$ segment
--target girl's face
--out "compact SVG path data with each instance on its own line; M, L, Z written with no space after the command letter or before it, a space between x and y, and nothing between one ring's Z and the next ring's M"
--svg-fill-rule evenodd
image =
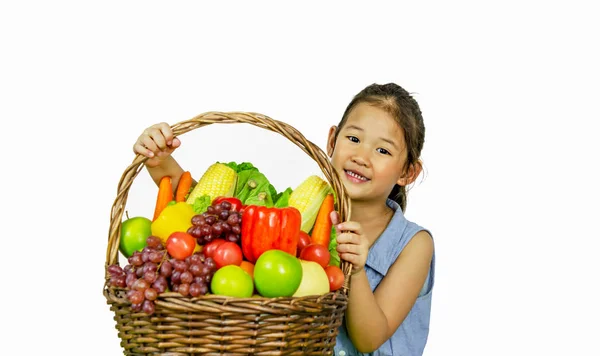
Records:
M403 130L389 113L384 110L366 103L358 103L349 114L347 120L338 133L337 140L334 139L336 127L330 129L327 149L333 165L352 200L363 201L385 200L393 188L395 184L406 185L407 180L402 173L407 156Z

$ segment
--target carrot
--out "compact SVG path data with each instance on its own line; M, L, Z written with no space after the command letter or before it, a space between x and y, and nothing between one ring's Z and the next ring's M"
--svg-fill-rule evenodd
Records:
M153 221L157 219L161 212L167 205L171 201L173 200L173 192L172 188L171 177L165 176L161 178L159 183L159 187L154 214Z
M192 183L192 179L191 174L189 171L185 171L181 176L176 190L175 197L175 201L177 202L181 202L185 201L187 195L191 187Z
M333 194L328 193L322 203L319 209L311 234L311 243L322 245L328 248L329 246L332 223L331 221L330 214L334 209L334 201Z

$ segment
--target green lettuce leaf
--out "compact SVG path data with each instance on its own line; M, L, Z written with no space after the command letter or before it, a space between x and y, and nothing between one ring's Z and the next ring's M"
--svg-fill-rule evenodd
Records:
M246 170L255 168L252 163L248 162L237 163L233 161L232 162L224 163L227 166L231 168L237 172L235 173L238 173Z
M272 198L277 195L277 192L274 186L270 183L268 185L268 193L271 197Z
M249 180L254 173L258 172L258 169L252 168L239 172L237 178L237 184L234 196L239 199L243 202L248 195L250 190L257 187L252 188L248 183Z
M201 197L196 198L196 199L193 204L193 209L196 214L201 214L207 210L208 206L210 206L212 202L210 196L206 195L202 195Z
M331 256L330 263L328 264L340 267L340 259L339 255L337 251L337 242L336 235L337 237L335 226L332 226L330 238L330 241L328 249L330 253Z
M273 199L275 203L274 207L280 208L287 207L289 204L289 198L292 192L292 188L288 187L287 189L282 192L278 193Z
M238 170L237 169L238 166L237 163L232 161L232 162L227 163L223 163L227 166L233 169L237 173Z
M237 172L237 184L234 196L239 199L245 205L260 205L269 207L273 207L275 199L274 198L277 194L275 187L271 184L264 174L259 171L252 163L248 162L237 163L235 162L224 163Z
M265 192L260 192L259 194L253 195L247 198L244 203L246 205L250 205L265 206L269 208L274 206L270 195Z
M273 202L270 186L272 186L264 174L260 172L256 169L252 169L245 184L236 196L237 198L241 200L244 205L252 205L256 198L271 203L265 206L272 206ZM244 171L239 174L242 174Z

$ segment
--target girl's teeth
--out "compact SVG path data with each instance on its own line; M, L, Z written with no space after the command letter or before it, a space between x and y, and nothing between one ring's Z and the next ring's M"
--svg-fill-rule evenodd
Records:
M350 171L346 171L348 175L349 175L360 180L367 181L365 180L369 180L368 179L355 173Z

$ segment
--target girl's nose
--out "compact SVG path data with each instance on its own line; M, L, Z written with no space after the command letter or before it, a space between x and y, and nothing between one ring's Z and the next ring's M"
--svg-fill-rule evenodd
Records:
M368 167L369 165L368 163L369 161L365 153L358 150L352 157L352 161L356 164L362 166Z

